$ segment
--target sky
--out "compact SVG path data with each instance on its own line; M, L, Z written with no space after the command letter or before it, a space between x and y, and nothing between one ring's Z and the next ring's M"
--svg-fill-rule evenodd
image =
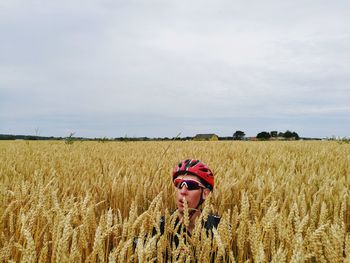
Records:
M295 131L302 137L349 137L350 131L350 1L298 0L275 1L195 0L141 0L62 0L58 1L30 0L0 0L0 134L19 134L49 136L67 136L71 133L83 137L158 137L193 136L199 133L214 133L220 136L231 136L237 130L242 130L250 137L262 131Z

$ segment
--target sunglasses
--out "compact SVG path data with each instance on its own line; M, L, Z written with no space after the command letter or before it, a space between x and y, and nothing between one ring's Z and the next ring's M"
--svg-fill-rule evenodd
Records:
M195 180L191 179L186 179L176 178L174 181L174 186L181 190L184 185L189 191L201 189L199 188L205 188L205 186L199 182Z

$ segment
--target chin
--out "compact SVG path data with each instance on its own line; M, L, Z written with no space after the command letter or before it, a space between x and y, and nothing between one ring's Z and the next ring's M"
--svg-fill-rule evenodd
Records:
M181 214L184 212L184 208L181 206L177 206L178 210Z

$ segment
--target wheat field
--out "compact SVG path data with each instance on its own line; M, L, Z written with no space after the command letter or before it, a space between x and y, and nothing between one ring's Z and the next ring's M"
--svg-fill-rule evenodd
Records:
M234 142L230 141L204 142L181 141L159 142L76 142L69 144L59 141L1 141L0 146L0 262L195 262L321 262L350 262L350 199L349 195L350 175L350 145L333 142L308 141L272 142ZM198 222L191 236L184 236L177 247L168 237L177 232L174 222L176 215L173 187L171 181L171 170L178 161L187 158L197 158L208 164L215 174L215 189L206 203L200 219L205 220L209 212L220 215L222 219L217 229L208 235ZM165 232L161 234L159 228L160 217L165 218Z

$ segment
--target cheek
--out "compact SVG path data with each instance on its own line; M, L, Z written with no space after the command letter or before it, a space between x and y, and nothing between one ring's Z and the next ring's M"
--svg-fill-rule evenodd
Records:
M189 200L192 205L193 205L197 204L200 198L201 192L202 191L194 191L190 192L189 196Z

